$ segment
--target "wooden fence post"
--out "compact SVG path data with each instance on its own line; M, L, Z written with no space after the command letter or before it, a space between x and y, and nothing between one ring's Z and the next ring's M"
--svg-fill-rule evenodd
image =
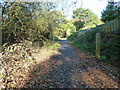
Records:
M100 33L96 33L96 58L99 59L100 59Z

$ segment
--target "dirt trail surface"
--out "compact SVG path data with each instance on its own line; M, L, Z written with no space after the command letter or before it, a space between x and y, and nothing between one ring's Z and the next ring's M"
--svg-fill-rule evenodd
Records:
M45 52L41 52L44 54L38 53L40 54L35 54L35 57L40 61L42 56L42 62L39 63L39 62L33 67L29 73L28 78L28 79L24 85L23 87L42 88L118 88L120 83L119 79L119 71L117 68L113 67L110 65L106 65L100 62L93 57L89 55L84 52L78 50L70 45L68 41L64 40L62 40L61 43L62 44L60 48L58 48L56 52L51 55L46 53L45 55Z

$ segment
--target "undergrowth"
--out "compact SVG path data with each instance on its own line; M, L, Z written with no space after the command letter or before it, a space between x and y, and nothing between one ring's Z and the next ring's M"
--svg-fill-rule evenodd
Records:
M93 29L95 30L90 30L85 32L78 35L79 31L73 34L69 37L68 38L72 44L74 46L80 49L81 50L89 52L94 55L95 55L96 44L95 40L96 42L96 33L99 32L100 32L101 36L101 43L100 47L101 45L100 54L100 59L102 62L106 62L105 63L114 65L120 67L119 65L120 61L119 60L119 56L118 51L120 44L119 38L120 36L116 34L107 33L103 32L100 30Z

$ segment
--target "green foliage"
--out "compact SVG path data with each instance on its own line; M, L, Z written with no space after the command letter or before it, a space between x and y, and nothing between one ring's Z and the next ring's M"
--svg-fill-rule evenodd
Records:
M63 16L60 16L60 13L59 16L55 16L58 15L54 12L47 12L49 13L45 13L39 16L38 16L37 20L33 20L35 21L33 22L35 30L33 30L33 31L30 35L31 38L30 39L32 38L34 40L32 41L39 40L43 41L50 40L52 41L54 36L54 33L57 27L58 27L58 23L60 23L56 21L61 20L58 18Z
M76 19L75 22L73 22L77 29L78 31L81 27L82 28L86 26L91 26L95 24L99 24L100 22L100 21L97 16L97 15L93 13L93 12L88 9L81 8L77 8L77 9L73 11L73 18Z
M107 5L105 10L103 10L101 20L105 22L108 21L112 20L119 17L120 15L120 8L118 4L116 3L118 2L108 2L108 5Z
M29 23L31 19L31 14L32 14L25 5L29 5L29 3L24 4L26 3L10 2L12 3L8 2L7 3L6 2L2 8L3 17L2 15L3 20L2 25L3 41L5 41L2 43L7 42L12 42L16 40L21 40L25 39L27 34L26 31L29 27L29 24L31 23Z
M11 44L16 42L20 42L26 40L30 41L34 43L35 42L39 42L40 46L42 46L51 42L55 40L54 39L58 34L61 29L59 29L63 23L66 23L66 21L65 17L61 12L57 11L50 11L50 9L53 10L53 8L51 8L55 5L52 3L34 2L30 3L24 2L21 3L17 2L6 2L2 4L2 17L3 19L2 24L3 40L3 44L5 43L9 43ZM65 25L69 25L65 28L71 28L72 31L74 29L72 25L67 24Z
M71 41L75 40L77 37L77 32L74 32L74 33L70 35L67 39Z
M84 27L85 22L80 20L81 19L73 19L73 21L72 21L74 25L76 28L76 30L78 30Z
M114 63L119 62L119 58L118 60L119 56L118 50L119 52L118 48L119 50L120 41L119 40L120 36L119 35L109 34L104 37L106 38L103 38L102 42L103 42L101 46L102 46L101 51L101 55L105 57L104 59L102 56L101 60L107 63L111 63L116 64Z
M76 31L76 27L69 21L66 20L66 21L62 23L58 29L59 31L58 36L63 37L68 37L69 36Z
M95 37L97 32L100 32L101 34L101 43L100 48L101 46L100 53L100 57L101 61L105 62L106 63L113 64L113 65L118 63L119 61L119 59L118 48L120 44L119 40L120 36L118 35L111 34L107 34L104 32L103 32L100 30L92 29L94 30L91 30L87 31L82 34L79 34L79 38L77 34L79 33L77 32L71 35L68 39L68 40L72 41L72 44L76 47L80 48L81 50L89 52L93 54L94 55L95 55L96 45Z

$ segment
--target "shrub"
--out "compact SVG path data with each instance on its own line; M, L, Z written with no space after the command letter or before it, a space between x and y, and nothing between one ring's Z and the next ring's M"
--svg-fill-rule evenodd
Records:
M76 40L77 36L77 32L74 32L73 34L68 37L68 41L69 40L71 41Z

